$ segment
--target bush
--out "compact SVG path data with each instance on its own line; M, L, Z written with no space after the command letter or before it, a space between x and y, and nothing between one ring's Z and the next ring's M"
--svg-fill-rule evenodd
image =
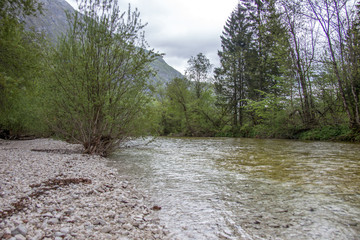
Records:
M146 118L143 114L146 110L149 100L147 88L147 81L152 73L148 65L158 56L151 51L145 50L145 39L142 31L144 26L139 19L138 11L131 12L130 5L127 14L121 14L116 1L105 0L101 1L89 1L83 0L80 8L81 14L77 12L68 19L70 28L66 36L60 37L58 46L52 50L49 77L45 91L48 95L49 123L58 136L84 145L85 153L106 156L114 150L118 143L125 140L129 137L139 133L139 120Z
M338 125L340 126L325 126L312 129L304 132L299 135L299 139L304 140L337 140L342 138L348 135L352 132L351 131L348 127L343 125Z

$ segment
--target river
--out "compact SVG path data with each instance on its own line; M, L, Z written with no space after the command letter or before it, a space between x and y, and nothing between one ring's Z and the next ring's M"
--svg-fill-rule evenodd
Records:
M132 147L120 149L109 161L109 165L117 168L120 175L131 180L139 189L147 194L155 204L162 207L157 213L161 221L171 231L171 239L295 239L360 239L360 144L324 142L224 138L158 138L146 145L146 140L132 141Z

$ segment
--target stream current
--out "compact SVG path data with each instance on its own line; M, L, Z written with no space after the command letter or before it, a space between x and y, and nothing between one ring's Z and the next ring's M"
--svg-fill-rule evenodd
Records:
M162 208L157 213L161 221L170 231L172 239L328 239L360 239L360 144L297 141L223 138L158 138L146 145L147 140L137 140L132 142L132 147L121 149L110 159L109 165L117 168L120 175L134 182L138 189L146 193L156 205Z

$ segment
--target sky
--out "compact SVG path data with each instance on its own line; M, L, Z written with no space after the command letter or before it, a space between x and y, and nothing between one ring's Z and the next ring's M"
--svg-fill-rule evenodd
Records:
M132 9L138 8L140 15L141 22L149 24L145 28L145 38L151 48L165 54L164 58L167 63L183 74L188 66L187 62L191 57L196 55L201 52L206 56L215 67L219 67L219 60L216 52L221 49L221 42L220 37L227 19L235 8L239 0L216 0L212 1L206 0L118 0L119 6L126 11L130 2ZM66 0L75 8L75 0Z

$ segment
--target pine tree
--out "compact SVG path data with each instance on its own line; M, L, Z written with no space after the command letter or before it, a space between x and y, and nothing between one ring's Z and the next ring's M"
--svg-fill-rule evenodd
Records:
M215 68L216 91L220 99L227 105L232 117L232 125L234 134L243 123L245 100L247 96L247 88L249 81L249 57L254 54L253 50L251 49L252 27L246 14L247 9L239 4L235 10L231 14L225 25L221 41L222 50L218 52L220 59L221 67L216 69Z
M264 114L260 114L246 107L248 101L262 101L269 96L275 96L275 98L286 91L279 85L279 81L283 76L283 64L288 56L287 34L281 20L281 16L277 9L275 0L262 1L254 0L241 0L236 9L231 15L224 28L223 36L221 37L222 45L222 51L218 51L221 63L221 67L216 69L215 73L218 97L221 101L228 104L232 117L232 126L235 131L244 124L247 119L251 120L253 125L259 124Z

